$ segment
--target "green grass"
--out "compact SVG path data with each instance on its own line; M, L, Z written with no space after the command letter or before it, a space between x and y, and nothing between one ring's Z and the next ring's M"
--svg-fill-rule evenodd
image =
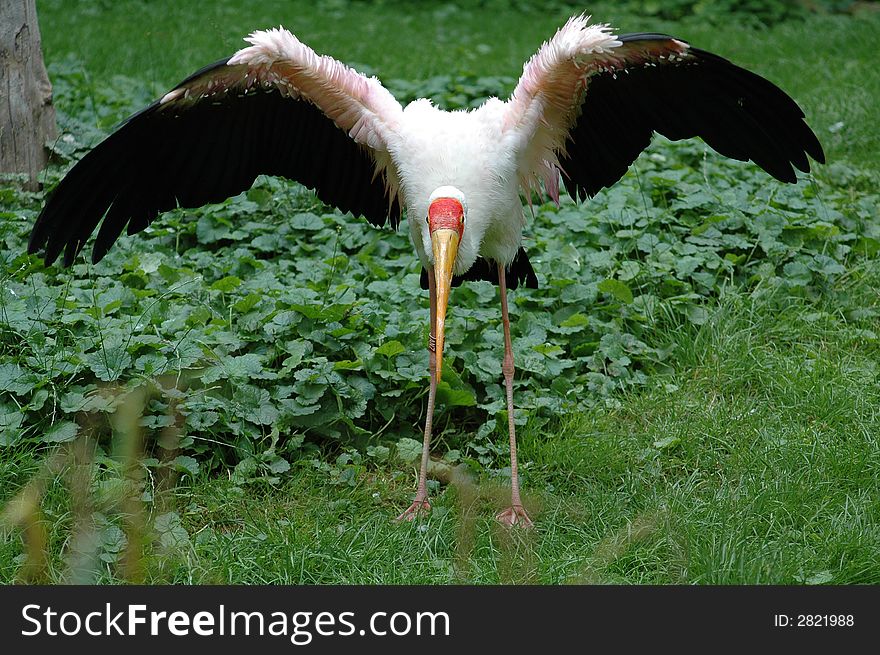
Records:
M199 462L180 461L181 480L165 500L157 490L161 467L147 466L146 505L155 540L143 562L147 582L220 583L774 583L880 583L880 381L877 259L835 254L848 237L877 225L870 176L852 174L842 163L877 172L880 79L875 64L880 19L819 16L762 30L646 21L597 7L593 14L628 31L666 30L768 76L799 100L833 162L817 172L825 230L803 206L803 189L748 189L731 201L723 184L757 183L748 170L702 165L698 149L654 150L712 179L706 185L724 210L736 216L743 194L749 205L791 222L765 259L747 263L696 301L709 320L695 323L678 314L643 319L603 297L581 309L605 330L639 329L654 350L633 355L629 369L650 374L646 384L597 396L592 407L545 424L530 421L519 434L527 503L538 528L532 533L506 532L491 517L506 501L506 434L489 435L498 445L452 483L432 483L433 515L413 525L390 520L412 500L415 470L334 442L282 452L293 467L274 484L264 470L279 463L275 449L253 451L264 475L226 465L215 443L197 443ZM548 12L462 10L424 3L399 14L395 3L324 3L319 13L309 3L272 1L258 3L82 2L74 13L66 2L40 0L38 8L48 64L106 82L66 88L91 98L94 123L104 130L142 97L143 88L116 73L144 82L154 96L193 70L240 47L240 37L251 29L284 23L311 45L391 80L469 74L517 77L523 62L572 11L560 5ZM36 411L51 415L66 383L65 362L91 334L81 327L94 319L100 331L141 316L131 294L152 303L150 292L169 283L141 273L137 239L115 248L104 267L67 277L30 271L31 296L17 276L31 264L14 258L1 278L25 300L13 330L2 324L1 361L59 373ZM68 472L44 468L51 447L40 445L32 425L27 438L0 449L0 507L40 474L46 479L41 514L29 514L47 529L48 580L120 582L129 487L110 443L104 443L88 493L70 493ZM209 310L190 325L206 345L223 355L230 340L262 334L262 320L232 320L231 304L246 297L251 280L234 243L227 250L195 249L176 274L192 265L207 279L163 303ZM497 316L477 314L488 293L475 285L456 320L492 324L469 341L452 343L457 352L497 351ZM665 189L653 160L641 159L638 182L623 181L619 197L647 194L657 210L682 201ZM22 228L0 230L4 245L18 249L41 199L0 192L6 219ZM622 225L596 221L611 230L580 248L643 264L661 262L613 235ZM823 254L827 250L848 267L840 276L812 273L813 283L794 283L805 243ZM273 231L272 212L303 211L301 195L265 183L254 198L271 197L273 210L252 219L261 236ZM0 531L0 583L15 581L25 561L20 530ZM381 275L363 257L385 233L355 229L340 248L353 259L346 276L365 261L363 283ZM73 299L82 310L75 322L50 319L52 334L33 330L20 340L33 307L51 308ZM324 260L314 267L319 289L352 282L338 278L333 240L319 243ZM698 285L672 267L630 281L635 293L659 291L662 281ZM534 233L536 252L563 248L547 236L565 220L545 207ZM488 444L450 430L436 441L436 454L460 447L466 459ZM521 316L548 314L560 306L517 292L512 311ZM70 553L88 541L100 559L76 574ZM682 229L703 206L664 212L663 225ZM266 448L270 434L261 441L210 433L228 448ZM543 274L562 273L570 256L540 257ZM160 229L148 251L163 258L176 250ZM396 419L385 434L418 436L418 425ZM453 427L466 408L443 408L436 424ZM399 412L418 415L421 398L411 387ZM194 235L179 215L164 220L186 240ZM159 306L155 332L173 324L173 310ZM234 273L246 280L239 291L214 286ZM518 404L536 398L521 371ZM58 108L83 118L69 97L57 97ZM94 89L125 89L115 105ZM91 382L101 367L68 369ZM136 355L163 360L147 341ZM755 242L768 235L730 227ZM125 289L109 281L124 266ZM410 259L393 265L395 273L409 273ZM413 286L403 296L425 305ZM317 235L337 234L331 219ZM604 196L587 207L589 212L610 202ZM0 409L12 407L12 395L0 398ZM208 318L218 332L199 332ZM239 211L235 202L212 213Z
M880 409L877 337L846 325L830 304L734 293L723 299L704 326L675 333L675 344L681 355L680 373L662 379L647 391L618 398L612 405L569 418L552 431L523 431L520 442L528 504L538 525L534 533L506 532L491 519L507 497L501 480L485 476L444 486L434 496L434 515L414 524L395 524L391 518L410 502L414 472L369 464L354 486L334 483L334 477L304 460L279 488L252 486L244 489L224 479L200 477L176 489L178 512L189 540L146 560L147 581L195 583L572 583L576 582L749 584L880 583ZM60 576L65 568L58 556L72 520L68 494L58 482L50 486L43 512L52 526L53 575ZM21 452L0 463L0 488L15 489L34 471L33 453ZM0 579L9 582L16 572L17 539L0 544ZM876 269L848 288L878 310ZM110 581L112 567L105 563L100 579Z

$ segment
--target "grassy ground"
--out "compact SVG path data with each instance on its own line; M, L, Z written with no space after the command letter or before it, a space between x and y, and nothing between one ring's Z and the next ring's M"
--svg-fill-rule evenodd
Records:
M435 512L423 523L398 525L390 520L411 500L415 472L391 465L359 464L355 478L329 454L298 461L279 487L201 475L182 479L160 519L160 544L144 561L147 582L423 583L616 582L635 583L880 583L880 443L880 358L876 336L864 319L877 316L879 271L870 262L848 273L834 292L810 301L794 296L731 291L710 309L710 321L664 334L677 352L673 371L634 393L618 395L607 406L563 419L551 429L522 430L520 451L528 504L538 527L533 533L505 532L491 518L505 500L504 477L456 475L454 483L433 486ZM83 2L81 10L70 12L69 3L41 0L38 5L47 59L51 65L74 53L89 76L129 75L149 80L159 92L192 70L239 47L241 35L253 28L283 23L316 48L365 65L385 79L424 77L451 71L516 77L524 60L572 12L562 7L549 13L509 11L498 15L424 4L399 15L392 4L337 3L317 14L308 3L269 1L244 10L237 3ZM880 24L876 16L853 19L821 17L762 30L642 22L610 11L595 16L616 21L626 31L666 30L721 53L773 79L798 99L825 145L829 160L877 169L880 80L874 59ZM98 580L119 580L117 561L124 545L118 525L106 517L120 510L109 501L121 480L111 469L97 489L93 532L76 532L83 506L71 500L62 473L48 472L41 524L48 526L49 580L76 579L69 554L72 534L90 534L100 554ZM41 469L43 452L19 443L0 452L0 501L6 501ZM14 581L26 559L17 531L0 537L0 582ZM860 306L861 320L846 312ZM818 175L836 175L831 165Z
M880 396L877 337L846 326L831 304L733 294L722 300L705 326L674 335L683 362L679 372L646 391L621 398L617 406L570 417L553 432L525 430L520 439L528 506L538 526L534 533L506 532L491 518L508 498L500 480L462 478L434 493L434 515L420 523L398 525L391 520L412 498L413 476L392 467L368 466L353 487L303 461L281 487L240 487L224 479L197 479L176 489L177 514L188 535L146 561L147 581L214 583L564 583L585 582L754 584L880 583L876 553L880 547ZM43 512L52 525L53 576L61 576L66 566L59 556L73 519L69 496L59 481L49 488ZM15 489L36 470L33 453L25 448L0 460L2 486ZM11 581L22 559L17 539L0 544L0 579ZM880 275L876 269L850 284L847 292L863 296L868 307L879 310L875 291ZM113 530L101 533L103 554L112 560L119 547ZM101 579L111 581L113 567L103 563Z

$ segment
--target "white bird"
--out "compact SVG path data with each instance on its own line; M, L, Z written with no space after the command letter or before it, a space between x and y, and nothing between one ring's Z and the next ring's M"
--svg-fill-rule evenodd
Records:
M584 15L573 17L524 65L523 74L509 99L490 98L476 110L447 112L420 98L404 107L374 77L370 79L330 57L319 55L283 28L252 32L248 47L191 75L153 104L132 116L73 167L49 198L34 227L28 249L52 263L62 251L68 266L100 222L92 259L97 263L127 226L128 235L141 231L162 211L217 202L249 188L258 174L283 175L315 190L320 200L380 225L397 226L405 208L411 237L429 291L431 324L428 408L417 491L413 504L397 518L407 520L430 508L426 480L436 388L441 375L445 317L451 287L465 279L488 279L500 287L505 347L503 367L508 409L512 483L511 505L496 517L506 525L532 525L520 497L512 396L514 369L506 290L522 283L535 288L538 281L522 247L523 203L541 190L558 203L560 179L574 200L583 200L618 181L657 131L672 140L698 136L721 154L740 160L751 160L782 181L796 182L794 167L809 172L808 156L824 163L823 150L794 100L766 79L669 35L642 33L616 36L608 25L590 24Z

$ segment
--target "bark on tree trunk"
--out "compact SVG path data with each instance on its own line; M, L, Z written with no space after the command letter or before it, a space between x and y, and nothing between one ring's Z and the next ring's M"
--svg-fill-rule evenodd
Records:
M0 176L9 173L25 174L25 188L35 190L39 187L38 174L46 165L48 158L47 143L56 137L55 109L52 105L52 89L42 57L40 34L34 0L0 0Z

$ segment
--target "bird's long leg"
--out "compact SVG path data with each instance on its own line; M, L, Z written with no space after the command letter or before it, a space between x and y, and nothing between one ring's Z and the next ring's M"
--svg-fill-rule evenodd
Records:
M427 270L428 274L430 305L430 335L428 344L430 381L427 412L425 424L423 446L417 490L415 498L410 507L398 516L396 520L412 520L422 512L429 512L431 508L428 498L426 483L432 427L432 422L435 404L437 382L436 367L436 337L435 332L437 305L436 287L434 270L430 266Z
M498 264L498 275L501 300L503 328L504 332L505 352L502 367L505 382L508 414L508 421L510 444L511 472L511 506L497 514L496 519L507 526L519 525L525 528L530 528L533 524L522 504L520 496L514 417L513 392L514 364L510 331L510 324L508 310L505 268L503 264Z

